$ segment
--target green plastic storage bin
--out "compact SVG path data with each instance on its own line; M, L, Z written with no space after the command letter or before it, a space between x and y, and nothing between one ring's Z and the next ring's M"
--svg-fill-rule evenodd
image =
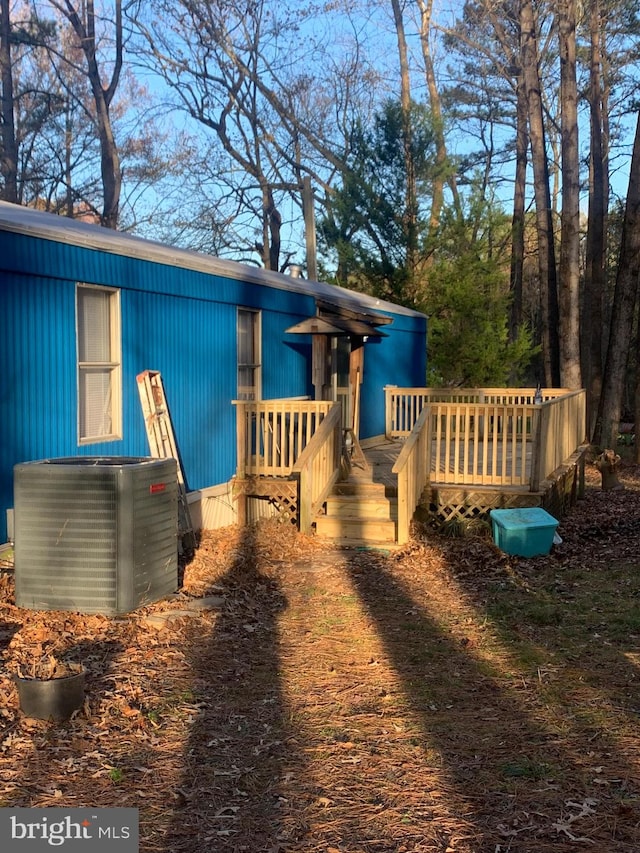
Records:
M491 510L490 514L494 542L502 550L511 555L530 557L549 554L559 522L542 508L536 507L530 508L502 509Z

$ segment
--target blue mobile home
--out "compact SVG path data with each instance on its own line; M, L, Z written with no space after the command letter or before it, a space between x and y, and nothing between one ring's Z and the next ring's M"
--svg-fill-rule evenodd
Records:
M161 371L188 487L209 500L199 522L206 526L233 522L233 501L228 487L236 466L236 415L232 400L301 397L335 399L344 372L349 382L349 355L357 344L361 351L359 438L364 439L384 434L384 385L423 386L426 378L426 318L421 314L365 295L179 249L7 203L0 203L0 298L2 325L0 340L0 543L7 540L6 522L13 503L13 467L19 462L73 456L147 456L149 452L135 376L145 370Z

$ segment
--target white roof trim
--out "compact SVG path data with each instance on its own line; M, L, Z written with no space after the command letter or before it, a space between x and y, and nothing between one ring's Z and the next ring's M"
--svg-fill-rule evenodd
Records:
M275 288L306 294L332 303L370 312L384 311L397 315L424 317L421 313L390 302L322 282L314 282L184 249L174 247L95 225L22 206L0 201L0 230L21 234L158 263L184 268Z

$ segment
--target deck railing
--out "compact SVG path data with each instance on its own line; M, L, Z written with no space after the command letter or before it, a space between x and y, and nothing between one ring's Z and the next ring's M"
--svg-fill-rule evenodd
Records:
M497 388L412 388L393 386L385 386L385 435L389 439L407 436L411 431L424 405L428 403L469 404L490 404L507 406L518 405L535 405L536 388L511 389ZM542 403L568 394L568 389L540 389Z
M295 399L280 399L260 401L233 401L237 409L237 477L242 478L249 476L289 476L299 458L324 419L335 404L330 401L315 401Z
M397 475L398 481L397 489L398 503L397 538L398 544L404 544L409 541L410 527L411 520L429 479L429 447L431 443L430 427L431 421L427 408L423 408L408 439L405 443L391 472Z
M586 391L571 392L540 406L532 444L531 481L531 490L536 491L540 489L542 481L547 478L573 454L576 449L586 442Z
M340 474L343 429L342 424L341 403L334 403L330 411L322 421L294 465L292 473L299 479L298 500L298 521L300 532L307 533L311 532L312 521L331 491Z
M389 438L409 436L418 419L426 408L429 412L430 434L427 450L429 458L428 478L430 483L526 487L533 491L585 441L585 392L562 389L543 389L541 393L542 402L535 402L536 389L443 389L386 387L386 433Z

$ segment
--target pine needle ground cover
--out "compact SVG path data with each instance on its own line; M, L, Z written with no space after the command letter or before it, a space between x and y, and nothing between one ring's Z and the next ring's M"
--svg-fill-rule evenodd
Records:
M242 531L234 527L205 535L177 596L119 618L16 609L10 565L1 574L0 797L1 806L123 806L139 808L142 852L373 853L411 851L479 853L570 851L640 852L640 472L630 465L622 471L623 492L602 492L595 472L589 472L587 495L558 528L563 540L549 555L525 560L498 552L486 531L454 539L420 528L402 551L335 551L278 523L267 523ZM43 657L78 661L87 668L85 707L66 723L29 720L20 712L12 675Z

